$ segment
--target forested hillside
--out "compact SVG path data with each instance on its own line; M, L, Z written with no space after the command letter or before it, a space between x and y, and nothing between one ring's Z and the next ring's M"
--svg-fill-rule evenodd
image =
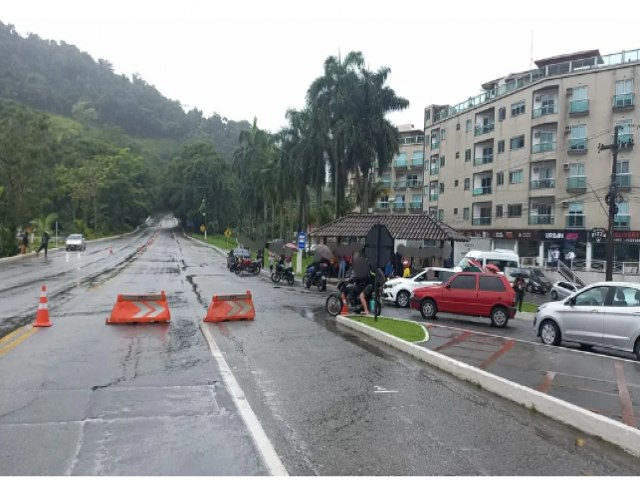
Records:
M14 26L0 23L0 97L15 100L33 108L72 117L83 123L104 126L117 126L131 136L185 141L204 140L212 142L218 153L228 161L237 145L240 132L249 129L251 125L245 121L236 122L215 114L208 118L204 117L201 111L194 109L185 113L178 101L167 99L154 87L135 74L132 78L115 74L109 61L101 59L95 62L90 55L69 44L43 39L34 34L24 38L17 33Z

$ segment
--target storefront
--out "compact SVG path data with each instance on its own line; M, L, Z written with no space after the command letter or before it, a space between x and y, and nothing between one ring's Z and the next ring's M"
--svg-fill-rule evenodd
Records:
M559 230L557 231L541 231L542 243L542 254L549 266L557 266L559 260L570 266L575 262L579 262L584 263L587 258L587 230L577 230L573 231L565 230Z
M631 262L635 263L640 261L640 231L614 231L614 262ZM589 240L592 245L592 259L596 261L606 261L606 256L607 230L599 228L593 229L589 232Z

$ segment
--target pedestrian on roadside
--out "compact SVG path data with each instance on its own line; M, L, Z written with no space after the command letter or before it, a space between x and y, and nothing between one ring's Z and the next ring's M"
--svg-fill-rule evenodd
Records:
M523 277L517 277L514 281L513 288L516 294L516 304L518 311L522 312L522 307L525 294L525 283Z
M46 259L47 257L48 249L48 245L50 238L50 234L45 230L42 235L41 239L41 243L40 246L37 251L37 256L39 256L39 252L44 249L44 255Z
M346 260L344 256L340 256L338 278L343 280L346 276L346 268L347 264Z
M403 278L409 278L411 274L410 266L409 261L405 260L404 259L403 266Z
M29 236L27 232L23 230L21 237L21 243L20 248L21 254L25 254L28 253L29 240Z
M392 259L390 258L387 262L385 266L384 273L387 280L389 280L393 275L393 271L394 271Z

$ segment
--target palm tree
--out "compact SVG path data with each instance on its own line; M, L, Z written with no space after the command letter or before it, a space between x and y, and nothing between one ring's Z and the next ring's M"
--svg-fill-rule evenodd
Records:
M49 213L48 215L42 216L34 219L29 222L33 228L33 233L38 233L41 238L44 231L50 231L53 224L58 218L58 213Z

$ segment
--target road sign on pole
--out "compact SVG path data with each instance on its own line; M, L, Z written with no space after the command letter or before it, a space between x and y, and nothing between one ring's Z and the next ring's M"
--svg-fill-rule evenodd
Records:
M302 250L305 249L306 245L306 233L304 232L299 232L298 235L298 248Z

